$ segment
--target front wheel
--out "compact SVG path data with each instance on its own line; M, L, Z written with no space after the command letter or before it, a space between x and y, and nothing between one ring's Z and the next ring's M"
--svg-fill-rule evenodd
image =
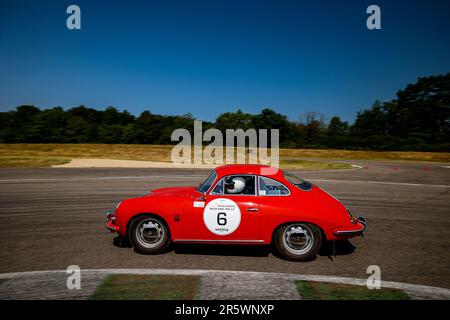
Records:
M141 216L134 219L131 223L129 231L131 240L137 252L148 254L158 254L164 252L170 244L170 231L163 221L159 218L151 216Z
M277 229L274 235L274 244L277 251L283 258L295 261L308 261L314 259L321 246L322 240L322 236L319 228L311 224L305 223L290 223Z

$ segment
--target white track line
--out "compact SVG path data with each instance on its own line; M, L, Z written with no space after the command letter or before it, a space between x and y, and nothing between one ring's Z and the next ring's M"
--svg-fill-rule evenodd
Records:
M309 181L318 182L328 182L345 183L349 183L370 184L377 184L388 185L409 186L417 186L424 187L422 186L429 187L443 187L445 188L450 187L450 185L441 185L429 184L409 183L394 182L374 181L367 181L347 180L339 180L319 179L309 179Z
M118 274L140 274L163 275L196 275L200 276L210 274L214 274L247 275L264 277L267 276L279 276L296 280L319 281L323 282L342 283L356 285L366 285L367 279L317 275L308 275L281 273L262 272L242 271L214 270L190 269L86 269L80 271L83 273L95 273ZM381 285L385 288L394 288L409 291L423 293L428 293L447 296L445 297L450 300L450 289L430 286L405 283L388 281L382 281ZM9 273L0 274L0 279L10 279L31 276L35 276L62 273L67 273L66 270L49 270L47 271L36 271Z
M346 169L334 169L316 170L310 170L296 171L292 171L288 169L289 172L292 173L300 175L312 173L331 173L338 172L353 171L358 170L364 168L361 166L351 164L352 168Z

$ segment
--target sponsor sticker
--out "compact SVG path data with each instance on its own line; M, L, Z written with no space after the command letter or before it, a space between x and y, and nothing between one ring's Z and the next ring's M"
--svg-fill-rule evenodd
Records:
M229 199L223 198L219 198L213 200L207 204L203 212L203 218L205 225L209 231L217 235L222 235L220 236L228 235L232 233L239 227L241 219L241 212L239 206L233 201Z
M202 208L205 207L205 202L203 201L194 201L193 206L194 207L198 208Z

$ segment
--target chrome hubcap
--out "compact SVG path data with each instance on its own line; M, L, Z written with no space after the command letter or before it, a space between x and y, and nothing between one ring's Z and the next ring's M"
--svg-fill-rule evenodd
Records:
M146 248L154 248L158 246L162 242L164 235L164 229L158 220L152 218L143 219L139 224L136 229L136 238L140 245Z
M294 254L301 255L307 253L312 247L314 242L314 238L313 234L310 229L306 226L302 224L293 224L286 228L283 234L283 242L287 250Z

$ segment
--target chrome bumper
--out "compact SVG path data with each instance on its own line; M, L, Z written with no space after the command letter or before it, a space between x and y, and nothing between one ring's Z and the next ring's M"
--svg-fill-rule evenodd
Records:
M112 210L108 210L106 214L107 218L106 228L111 232L117 232L121 229L116 225L115 224L115 215Z
M348 236L364 236L364 232L367 226L367 222L365 218L361 216L357 218L357 222L360 223L361 227L362 228L351 230L338 230L334 232L335 235Z

